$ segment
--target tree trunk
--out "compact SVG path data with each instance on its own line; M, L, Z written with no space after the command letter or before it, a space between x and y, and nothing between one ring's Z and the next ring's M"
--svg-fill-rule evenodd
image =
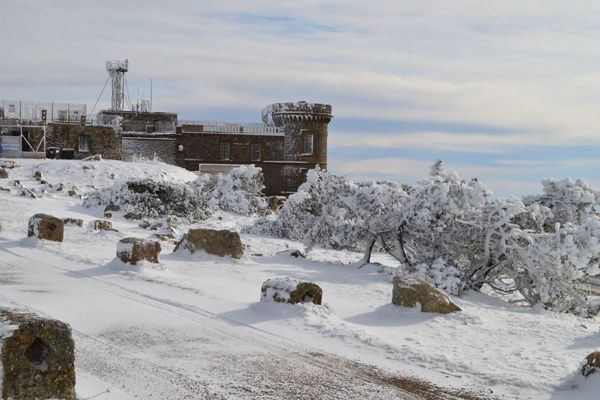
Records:
M363 257L359 262L359 268L365 265L370 263L372 251L377 239L377 236L372 236L369 240L365 249L365 251Z

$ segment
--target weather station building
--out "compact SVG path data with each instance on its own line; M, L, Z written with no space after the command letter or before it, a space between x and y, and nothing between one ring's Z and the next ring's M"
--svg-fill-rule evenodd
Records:
M262 109L262 123L246 123L203 121L179 121L177 113L152 111L152 98L130 105L130 110L125 109L126 97L126 74L129 70L129 61L107 61L106 67L112 87L111 108L86 115L86 105L72 105L60 103L31 103L23 110L22 102L0 103L0 143L20 142L21 151L6 152L0 147L0 157L11 156L46 157L48 148L56 149L57 154L66 154L70 158L83 158L97 153L108 159L156 159L200 173L226 173L239 165L254 165L262 169L265 179L265 193L271 195L286 195L294 192L305 181L307 171L316 167L327 168L327 147L328 125L333 117L331 105L301 101L274 103ZM17 145L3 147L15 150ZM19 138L6 139L7 135Z

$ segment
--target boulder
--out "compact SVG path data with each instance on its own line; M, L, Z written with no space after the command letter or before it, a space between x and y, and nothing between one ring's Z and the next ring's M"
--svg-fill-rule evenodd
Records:
M4 168L0 168L0 179L7 179L9 178L8 171Z
M270 279L264 282L261 288L261 301L271 301L288 303L292 304L303 303L311 303L321 305L323 291L317 284L310 282L303 282L289 278L276 278Z
M82 227L83 225L83 219L76 218L72 218L68 217L70 218L63 218L63 221L65 225L75 225L79 227Z
M210 254L221 256L230 256L236 259L242 258L244 251L243 246L240 238L239 233L226 230L200 229L191 229L183 237L176 246L174 252L182 248L188 250L193 253L197 250L202 250Z
M111 221L103 220L96 220L93 222L93 226L94 230L114 230L112 226L112 222Z
M103 217L107 219L111 219L113 215L111 212L104 212L103 215Z
M117 205L113 204L110 204L105 207L104 212L117 212L121 210L121 207Z
M446 314L462 310L457 305L450 301L449 297L430 283L423 280L412 278L398 276L393 279L393 288L392 303L398 305L415 308L419 308L423 312Z
M587 356L584 364L582 368L582 375L587 376L600 370L600 351L595 351Z
M75 369L74 365L75 357L71 328L66 324L62 322L8 309L0 308L0 327L2 367L3 367L1 398L25 400L46 399L76 400L75 387Z
M162 247L158 241L128 237L130 238L125 238L119 241L117 247L117 256L121 261L135 265L138 261L146 260L153 263L159 263L159 255Z
M71 197L73 197L77 195L77 192L73 189L72 189L68 191L68 195Z
M29 219L28 230L28 237L34 236L40 239L62 242L64 235L64 224L63 220L46 214L36 214Z
M130 212L129 212L124 215L125 220L126 219L137 220L139 220L143 217L139 214L134 213Z
M35 171L33 176L36 180L40 181L44 179L44 177L41 171Z

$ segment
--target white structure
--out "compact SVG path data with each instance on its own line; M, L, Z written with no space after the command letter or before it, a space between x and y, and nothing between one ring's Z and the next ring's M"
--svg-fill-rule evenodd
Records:
M112 87L111 110L118 111L123 111L125 95L124 97L125 83L124 75L128 70L128 60L122 61L114 60L106 62L106 68L112 81Z

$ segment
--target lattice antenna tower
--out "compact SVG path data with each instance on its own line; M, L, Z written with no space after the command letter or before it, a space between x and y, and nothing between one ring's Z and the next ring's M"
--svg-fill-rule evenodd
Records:
M125 97L124 91L125 87L124 82L124 76L128 69L128 60L122 61L115 60L106 62L106 68L112 81L112 87L111 110L123 110Z

